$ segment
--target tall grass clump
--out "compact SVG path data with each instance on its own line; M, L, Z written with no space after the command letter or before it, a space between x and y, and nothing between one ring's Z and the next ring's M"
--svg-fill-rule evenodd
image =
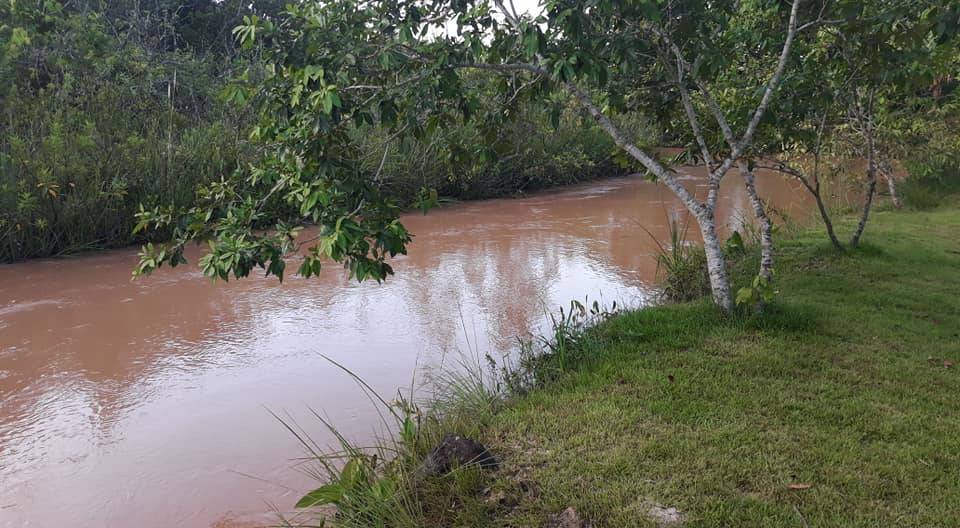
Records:
M924 154L907 160L908 177L899 184L899 191L906 205L919 210L931 209L942 204L944 197L960 192L960 133L955 135L941 137L935 140L936 147L923 150Z
M915 209L922 210L931 209L942 204L946 196L960 192L960 133L952 138L946 137L939 140L940 148L933 149L928 155L916 157L907 161L908 177L899 184L899 191L906 205Z
M689 222L681 222L677 219L670 219L668 223L669 241L662 242L644 228L656 245L657 276L660 300L669 303L679 303L697 300L709 295L711 291L705 253L702 246L688 240ZM737 222L740 227L729 235L723 247L724 256L734 277L754 277L759 253L761 234L752 217L741 213ZM798 228L786 212L768 205L768 214L779 221L773 228L775 233L789 232ZM741 289L741 291L769 287L760 285L758 278L752 285ZM748 273L745 267L752 267Z
M906 178L900 185L898 190L905 204L909 207L919 210L927 210L932 209L942 204L943 198L942 191L937 189L936 186L913 178Z
M946 196L960 192L960 90L954 90L946 95L932 99L925 107L903 118L908 122L907 131L896 138L898 147L896 154L901 157L908 174L898 187L904 202L908 207L921 210L934 208L942 204Z
M451 526L472 526L490 514L483 502L462 500L481 495L490 479L483 468L470 464L458 467L443 475L432 474L424 470L424 461L446 434L455 434L475 438L481 436L485 426L509 399L543 384L582 359L578 352L590 337L590 329L619 312L616 304L609 308L586 301L575 301L549 318L550 326L546 334L521 340L518 353L499 362L486 354L486 366L474 350L474 357L462 356L451 368L443 368L435 377L430 391L419 398L413 384L389 401L346 367L327 358L354 380L377 410L385 433L367 445L361 445L347 438L319 412L311 413L336 441L333 449L319 445L303 427L290 420L277 417L305 450L298 466L320 486L306 493L295 505L296 512L282 515L284 526L335 526L339 528Z
M299 441L306 454L299 462L300 469L319 483L319 487L305 494L295 505L296 513L282 515L284 526L334 526L342 528L394 527L403 528L453 524L466 513L450 510L450 501L456 497L473 496L479 492L485 477L480 468L472 466L455 467L448 473L440 476L427 474L421 464L446 433L477 436L484 422L504 400L504 395L496 392L477 362L462 360L457 369L444 370L436 380L432 391L424 398L418 399L412 384L407 392L399 391L391 402L379 394L357 375L338 363L331 361L355 381L378 411L385 434L367 445L360 445L345 437L336 426L316 411L312 414L335 439L335 448L321 446L299 425L289 420L278 417L281 422Z
M711 293L705 252L702 247L689 243L687 239L689 223L681 223L673 218L668 223L670 240L665 244L660 241L651 233L647 231L657 246L657 253L655 257L657 264L657 274L661 291L661 297L668 302L683 302L698 299Z
M586 297L583 302L573 299L567 307L562 307L556 312L547 312L548 327L541 333L518 338L516 350L499 361L490 355L486 355L487 365L493 381L495 393L512 396L525 394L551 380L583 359L580 355L586 341L595 338L590 329L622 312L622 307L615 301L608 306L597 301L590 302Z
M378 175L386 193L404 203L409 203L421 189L434 189L442 197L461 199L481 199L505 196L627 173L613 158L616 147L609 136L573 108L565 108L553 119L543 112L525 103L516 107L512 119L493 128L474 122L464 122L452 127L446 127L428 138L418 139L411 137L399 142L389 131L371 127L355 138L363 154L365 172ZM647 121L637 113L623 117L624 127L639 144L653 144L657 137ZM478 81L472 89L480 91L490 89Z

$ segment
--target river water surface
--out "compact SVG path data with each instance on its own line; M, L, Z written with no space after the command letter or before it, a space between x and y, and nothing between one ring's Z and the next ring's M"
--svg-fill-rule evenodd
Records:
M415 238L408 255L395 261L396 275L383 284L349 282L335 265L314 279L289 278L281 285L274 279L256 278L214 285L192 265L163 270L145 279L129 281L137 250L108 251L68 259L32 261L0 267L0 527L140 528L253 526L272 523L271 506L287 510L312 483L291 467L301 448L269 411L297 421L323 445L331 441L307 407L322 411L349 436L360 440L378 431L376 412L351 380L320 356L325 354L349 367L384 395L410 384L418 368L433 367L466 350L496 355L510 351L517 337L539 330L548 311L586 297L638 307L654 295L655 245L643 228L666 240L670 218L684 220L684 209L663 186L631 176L579 185L527 197L459 204L403 219ZM807 196L792 182L770 173L758 175L761 195L777 208L797 217L809 210ZM725 180L718 216L726 231L737 228L751 209L738 174ZM685 184L703 194L703 181L688 169Z

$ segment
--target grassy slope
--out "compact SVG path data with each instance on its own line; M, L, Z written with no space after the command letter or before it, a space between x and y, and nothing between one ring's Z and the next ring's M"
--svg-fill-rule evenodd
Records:
M868 227L866 247L841 257L826 247L818 230L784 241L779 249L779 300L764 319L726 321L704 302L632 312L599 327L583 346L579 367L545 388L522 398L493 418L485 436L506 460L484 504L467 505L461 519L476 512L472 526L496 507L494 526L541 526L549 516L571 505L595 527L655 526L645 515L652 503L681 509L687 526L960 526L960 210L956 207L927 212L879 212ZM790 483L812 484L808 490L789 490ZM944 358L958 364L946 369ZM491 497L505 497L497 507Z

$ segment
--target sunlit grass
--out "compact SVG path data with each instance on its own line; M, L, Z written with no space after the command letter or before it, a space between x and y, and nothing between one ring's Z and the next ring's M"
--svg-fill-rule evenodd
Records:
M960 211L953 208L926 212L879 212L868 227L865 247L839 256L816 228L780 243L777 283L779 298L761 318L725 320L707 301L644 310L627 314L598 327L571 358L579 358L560 379L519 399L494 417L484 435L507 460L492 489L510 498L505 504L488 504L485 523L491 526L541 526L553 515L572 505L594 526L655 526L647 514L652 504L680 508L688 526L960 526L960 370L950 364L960 362ZM755 267L752 261L739 266L741 283Z

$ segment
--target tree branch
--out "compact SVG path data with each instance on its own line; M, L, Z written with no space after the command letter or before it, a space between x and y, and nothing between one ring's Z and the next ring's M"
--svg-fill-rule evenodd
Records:
M691 129L701 150L702 157L709 170L712 170L715 161L710 151L702 131L696 111L693 106L691 95L684 82L683 73L685 69L682 56L679 53L679 49L675 49L674 53L676 56L676 75L671 79L676 87L680 92L683 106ZM671 45L673 41L668 41ZM665 57L660 59L665 61Z
M719 192L719 181L729 170L750 144L762 118L781 80L797 30L797 22L800 0L793 0L787 35L774 72L767 83L762 97L744 133L738 141L722 110L706 84L696 75L693 67L683 56L682 51L665 30L655 25L645 25L646 29L661 39L674 55L679 69L686 70L693 78L697 86L703 95L708 108L719 126L730 149L729 155L717 167L711 167L710 178L711 184L706 206L715 207ZM694 133L699 143L704 140L698 124L691 120L692 105L689 100L689 93L682 84L678 82L684 106ZM705 141L701 146L702 150L706 151Z
M622 132L611 119L604 114L587 93L574 83L560 79L544 68L534 64L522 63L491 64L486 63L468 63L453 65L458 68L468 68L499 72L507 72L524 71L543 76L552 80L572 95L606 133L614 140L615 144L639 162L673 191L694 214L701 215L706 212L706 207L695 198L674 176L672 172L638 147L628 138Z

